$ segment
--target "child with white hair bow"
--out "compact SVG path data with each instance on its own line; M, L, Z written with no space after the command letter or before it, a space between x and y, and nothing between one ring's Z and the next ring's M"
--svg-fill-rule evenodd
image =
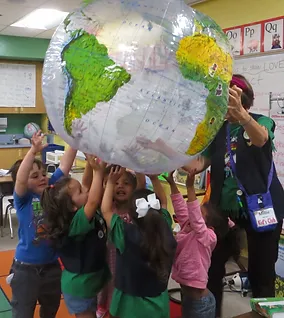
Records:
M116 182L124 172L124 168L116 166L111 169L108 179L101 207L103 215L110 230L110 238L117 250L115 288L113 295L110 311L111 317L124 318L143 318L147 317L164 318L169 318L169 302L167 286L172 264L175 254L176 242L171 230L172 220L168 211L162 208L159 200L151 190L143 189L134 191L129 201L129 213L132 223L130 224L125 222L117 215L113 213L112 205L113 199L113 190Z

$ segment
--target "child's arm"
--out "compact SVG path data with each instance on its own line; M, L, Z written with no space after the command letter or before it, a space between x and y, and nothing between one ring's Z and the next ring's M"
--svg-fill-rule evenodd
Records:
M195 173L193 172L192 174L188 174L186 182L187 192L187 196L188 202L193 202L197 200L197 199L194 186L195 177Z
M65 152L60 161L60 163L59 167L61 171L62 171L65 176L69 176L68 175L71 169L77 153L77 150L76 150L72 148L68 148Z
M145 189L146 187L146 179L144 174L140 173L135 172L137 173L135 173L136 177L137 183L136 189Z
M36 154L41 151L49 145L47 144L43 144L43 140L45 136L40 132L42 131L38 131L38 132L34 134L31 140L32 144L32 146L24 158L21 164L17 173L15 185L15 190L16 194L20 197L22 197L27 193L29 175L32 169Z
M92 156L91 155L88 159L89 163L93 170L93 179L89 193L88 198L88 200L85 206L84 211L86 215L86 217L90 220L93 218L98 208L101 203L103 192L103 184L102 186L103 181L104 171L106 164L102 162L99 165L97 162L97 158Z
M187 164L184 167L183 165L183 169L192 175L195 174L200 173L206 170L211 164L211 159L203 155L199 155L199 156L192 160Z
M189 221L188 218L187 204L186 203L175 182L173 177L174 171L173 171L167 176L162 176L166 179L170 186L171 190L171 198L174 210L177 220L181 227L183 227Z
M187 188L188 204L187 202L188 212L188 216L191 228L196 234L197 240L205 246L208 246L214 242L216 242L216 235L213 230L208 228L202 215L201 208L200 204L196 197L195 190L194 186L195 174L190 174L192 175L188 175L186 183Z
M170 147L160 138L159 138L155 141L154 142L144 137L137 137L136 140L138 144L146 149L151 149L161 153L170 159L176 159L178 155L178 153Z
M167 198L165 192L161 183L157 175L149 175L149 177L151 180L153 186L153 190L156 194L159 199L160 199L160 203L162 208L167 209Z
M114 187L118 179L122 176L125 171L125 169L118 166L114 167L112 167L109 175L102 202L101 206L101 210L104 218L109 228L111 227L111 221L114 213L113 212L113 197Z
M89 191L91 187L93 179L93 169L88 160L86 162L86 166L84 172L82 180L82 185L84 189L84 190Z
M168 176L164 175L163 176L163 177L168 183L170 187L171 191L171 195L177 194L181 193L180 192L174 180L173 173L174 175L174 171L173 171L171 172L170 172Z

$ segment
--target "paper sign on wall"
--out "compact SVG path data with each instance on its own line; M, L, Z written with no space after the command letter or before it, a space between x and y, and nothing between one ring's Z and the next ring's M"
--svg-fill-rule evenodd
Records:
M4 63L0 63L0 107L15 107L19 108L26 107L36 107L36 66L32 65Z
M232 52L234 56L237 56L241 54L242 46L242 35L241 28L237 28L233 29L227 30L225 32L230 42L232 48Z
M278 19L280 20L269 21L271 22L266 22L264 25L264 52L283 48L283 19Z
M244 28L244 45L243 50L245 55L246 54L259 53L261 50L261 24L256 24L252 25L246 26Z
M272 95L271 107L270 112L270 117L274 119L275 120L284 120L284 102L283 97L284 99L284 95L283 93L281 94L278 93L277 95Z

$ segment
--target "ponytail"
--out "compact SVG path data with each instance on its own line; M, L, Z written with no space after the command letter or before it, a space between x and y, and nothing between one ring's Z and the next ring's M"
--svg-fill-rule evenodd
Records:
M41 206L43 210L43 223L41 227L42 229L37 235L37 239L44 239L50 240L52 244L58 245L63 237L68 233L69 227L71 222L74 215L73 210L74 205L70 196L68 192L68 186L71 180L71 177L64 177L57 182L53 185L46 188L43 193L41 197Z
M172 264L173 252L173 247L169 238L169 233L170 231L169 226L163 216L161 210L157 210L150 208L144 217L138 218L138 214L136 212L136 199L141 198L147 198L148 195L153 193L152 191L145 189L134 191L131 201L130 214L132 219L138 226L142 234L141 247L143 256L148 260L149 267L154 271L161 282L167 282L169 275L169 270Z

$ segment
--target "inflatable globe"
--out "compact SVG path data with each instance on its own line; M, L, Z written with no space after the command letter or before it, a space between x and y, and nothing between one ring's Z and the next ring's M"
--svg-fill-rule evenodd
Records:
M43 93L48 116L56 132L71 146L87 153L95 154L107 162L121 165L136 171L153 174L173 170L183 165L200 153L210 144L223 123L227 111L228 89L232 74L232 59L229 42L219 26L208 17L192 9L180 0L96 0L87 2L79 9L71 13L59 27L53 36L45 58L43 77Z
M30 122L32 123L28 123L24 128L24 136L29 139L31 139L34 134L40 130L40 128L36 123Z

